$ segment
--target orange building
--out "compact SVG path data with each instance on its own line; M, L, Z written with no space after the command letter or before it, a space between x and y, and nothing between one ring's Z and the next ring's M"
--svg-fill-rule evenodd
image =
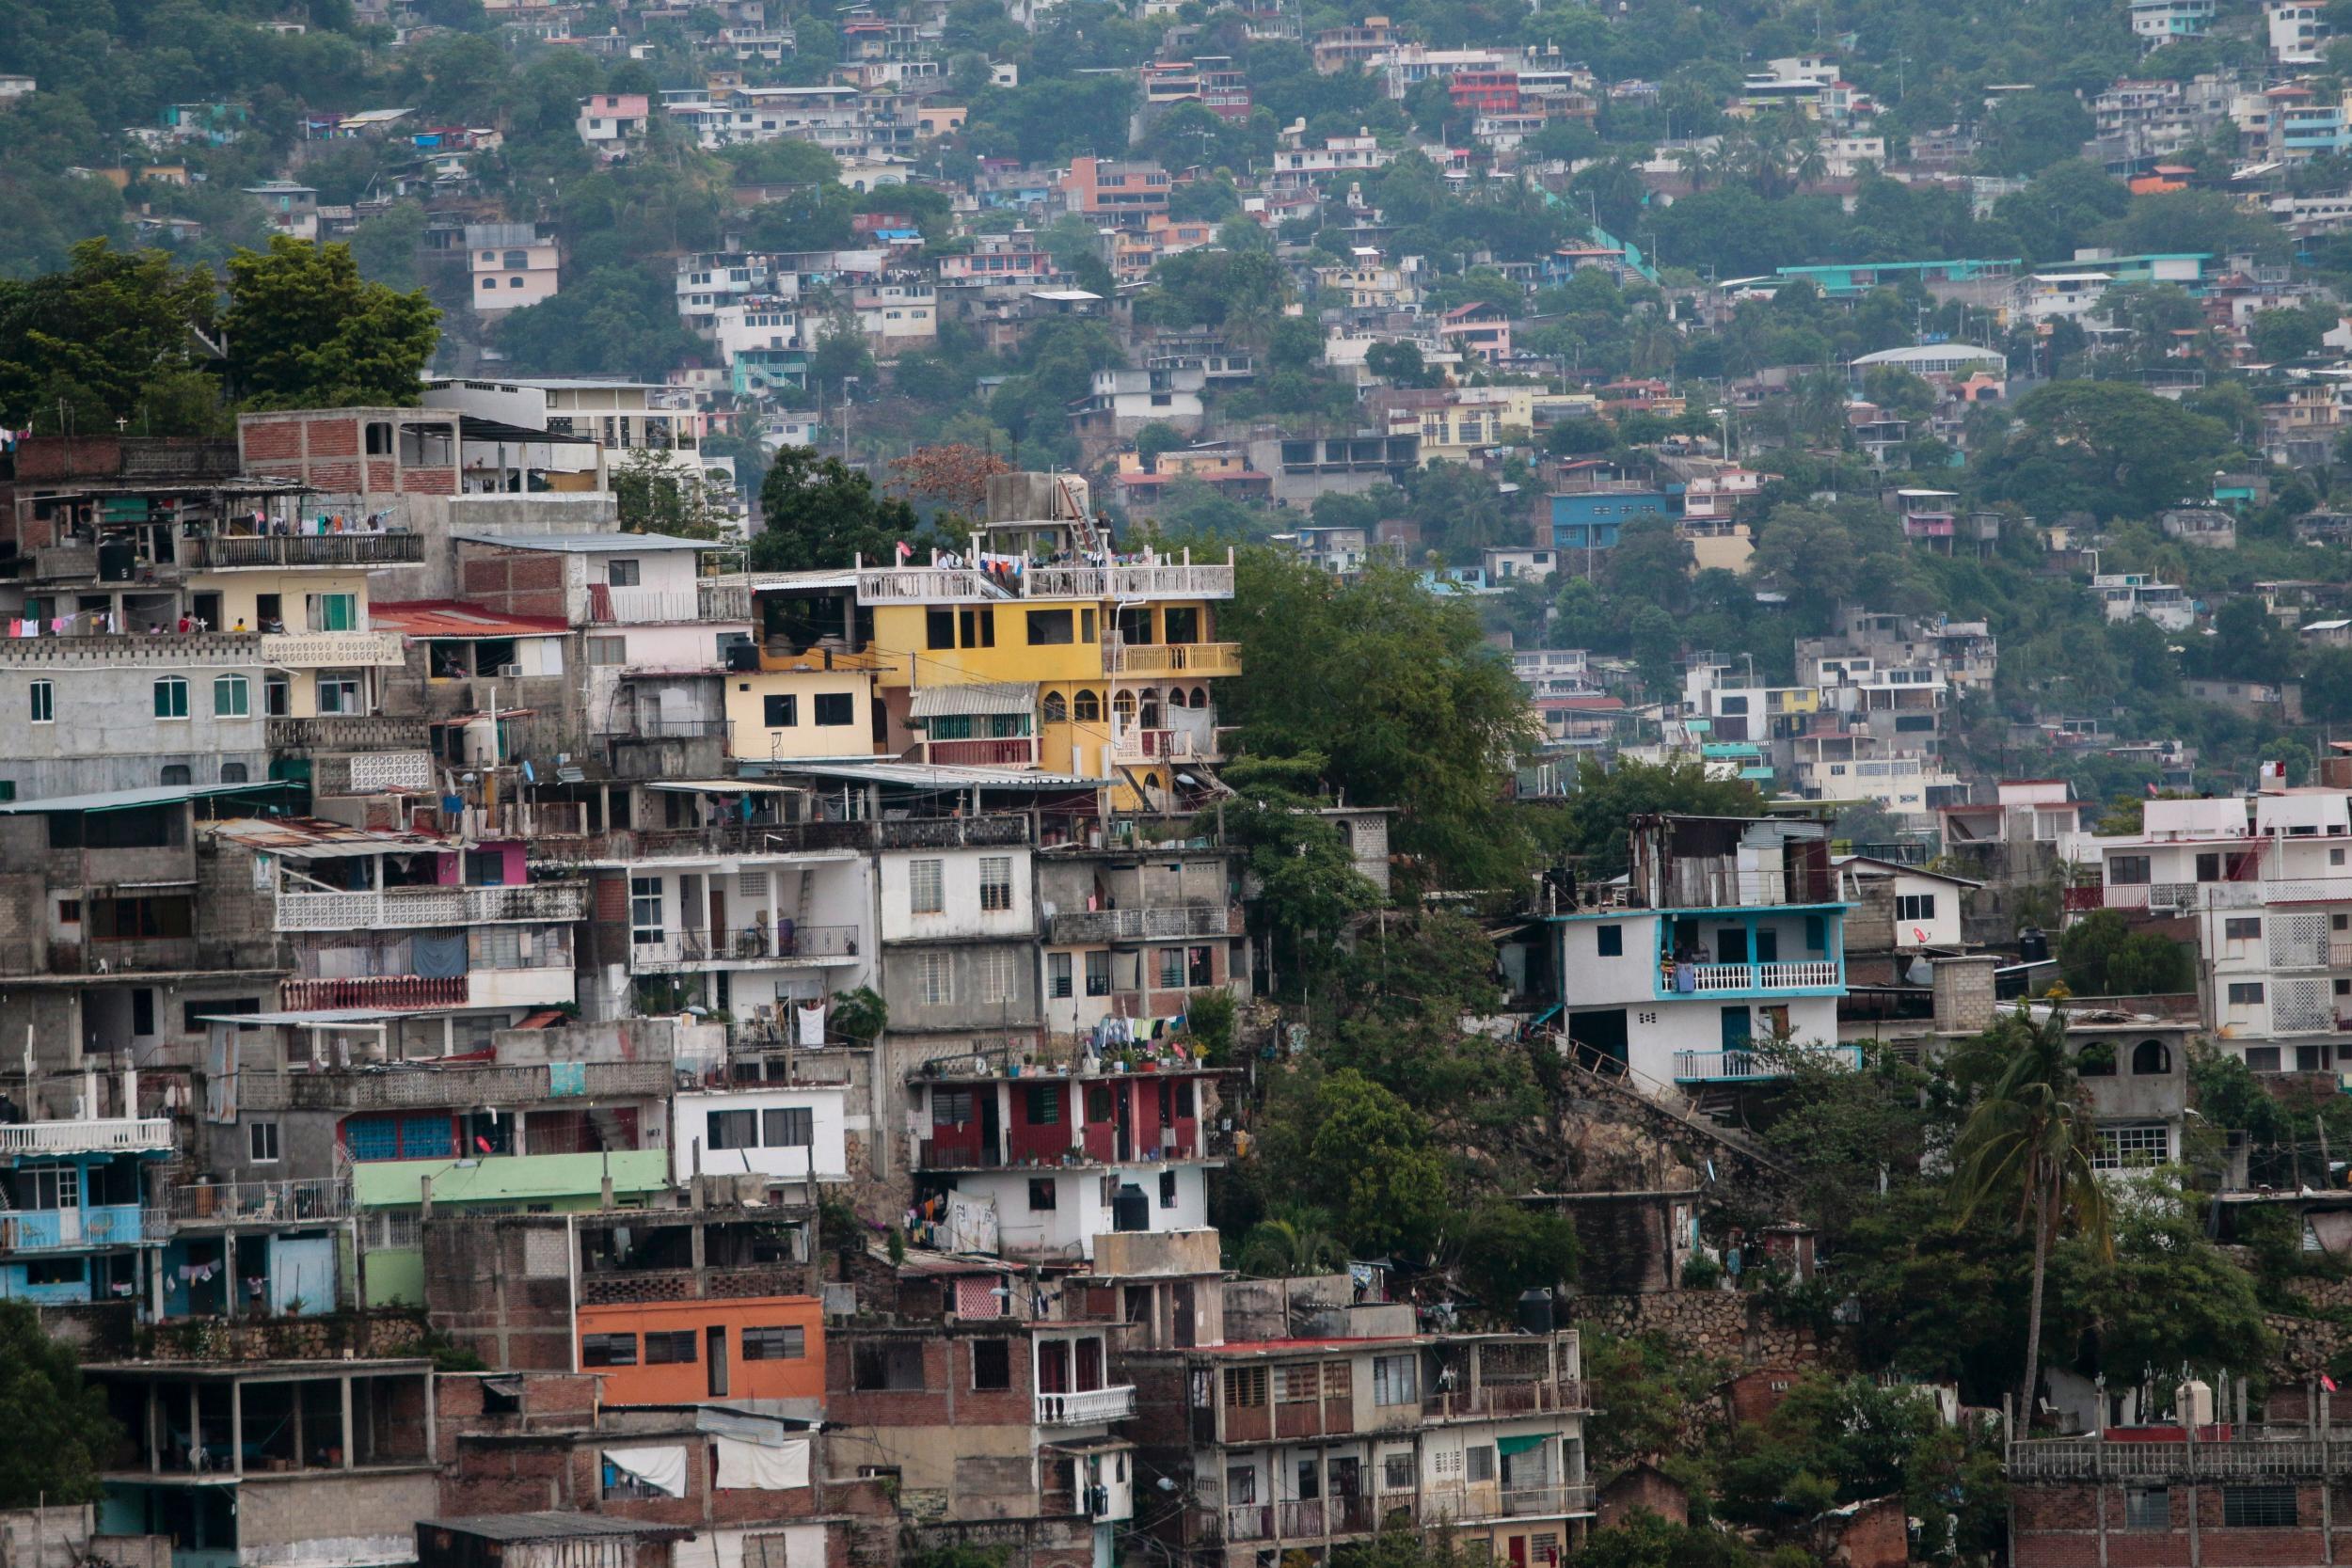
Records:
M580 1370L604 1377L604 1402L622 1404L679 1404L723 1399L804 1400L820 1406L825 1386L822 1306L816 1296L779 1296L580 1305L576 1311Z

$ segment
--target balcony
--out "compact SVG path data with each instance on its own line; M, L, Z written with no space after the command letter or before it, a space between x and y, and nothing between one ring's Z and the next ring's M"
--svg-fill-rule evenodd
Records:
M1272 1505L1263 1504L1228 1506L1224 1511L1224 1536L1227 1541L1239 1543L1274 1540L1274 1510Z
M1240 908L1203 904L1074 911L1055 914L1051 926L1051 940L1058 944L1182 939L1187 937L1238 935L1244 928Z
M1767 1051L1735 1049L1712 1052L1683 1051L1675 1053L1674 1077L1679 1082L1725 1082L1772 1081L1788 1076L1793 1060L1801 1053L1824 1066L1858 1071L1864 1062L1862 1046L1835 1046Z
M200 968L234 968L232 963L204 961L222 958L225 952L217 946L200 948L195 938L99 938L80 944L54 943L51 948L51 972L94 974L189 972Z
M248 1110L305 1110L342 1112L397 1109L481 1108L572 1101L602 1101L664 1096L674 1085L674 1069L667 1060L557 1064L566 1069L560 1075L548 1065L440 1065L429 1060L389 1067L284 1072L244 1072L240 1078L240 1105Z
M503 922L571 923L587 917L588 891L584 882L566 881L484 887L434 886L351 892L281 892L277 895L275 929L280 932L443 927Z
M405 641L399 634L354 630L271 633L261 637L261 654L263 664L288 670L340 669L365 667L396 668L405 663Z
M505 969L483 968L459 976L385 975L326 979L291 979L281 983L281 1007L294 1011L334 1009L414 1009L563 1005L575 999L577 983L568 965Z
M782 824L729 824L678 829L632 829L534 841L528 846L532 857L567 863L634 863L659 860L692 861L746 856L863 852L872 845L875 830L869 821Z
M936 566L861 568L856 575L859 602L973 602L1023 598L1045 600L1124 600L1175 598L1230 598L1234 591L1232 565L1176 563L1101 566L1038 566L1014 577L997 577L971 569Z
M1741 995L1810 992L1834 990L1841 985L1840 966L1836 960L1808 960L1796 962L1661 964L1656 993L1661 997Z
M1030 768L1039 766L1038 740L1032 736L1011 736L930 740L921 745L922 761L932 765Z
M632 942L629 968L640 973L719 966L764 967L799 964L823 965L853 961L860 954L860 927L853 925L814 926L780 921L772 928L750 926L718 933L697 930L664 933L651 941Z
M967 817L885 819L878 824L880 847L885 849L921 849L975 847L1020 846L1028 843L1029 821L1025 816L1006 815Z
M612 588L599 584L589 585L586 620L593 625L637 625L698 622L703 616L704 599L699 590L668 590L639 588Z
M1487 1382L1474 1388L1431 1394L1422 1401L1423 1415L1430 1419L1503 1417L1527 1414L1589 1411L1585 1386L1579 1379L1516 1383Z
M1240 644L1231 642L1133 645L1114 638L1107 647L1110 673L1122 675L1153 675L1194 674L1210 677L1234 675L1241 673Z
M168 1117L147 1118L103 1118L37 1121L0 1126L0 1157L151 1151L169 1152L174 1147L172 1124Z
M1090 1425L1123 1419L1135 1414L1135 1386L1123 1385L1079 1392L1038 1393L1035 1397L1035 1424L1042 1426Z
M347 1177L216 1183L193 1183L172 1187L167 1194L166 1212L177 1225L262 1223L283 1220L302 1221L339 1218L353 1212L351 1183Z
M2117 1481L2157 1481L2217 1478L2270 1481L2343 1476L2352 1472L2352 1442L2309 1436L2305 1428L2271 1429L2293 1432L2296 1435L2241 1435L2228 1428L2202 1427L2199 1442L2181 1441L2183 1428L2149 1428L2151 1435L2172 1440L2122 1441L2095 1438L2026 1440L2008 1444L2007 1467L2011 1480Z
M208 570L301 567L348 567L360 569L419 563L423 558L423 536L414 533L361 533L309 536L222 536L186 541L191 567Z
M1594 1512L1594 1490L1590 1486L1561 1485L1501 1488L1490 1485L1429 1487L1421 1497L1421 1510L1431 1524L1442 1519L1462 1523L1529 1517L1566 1517Z
M0 1256L164 1242L170 1233L170 1222L163 1211L133 1205L0 1212Z
M1212 743L1192 732L1168 729L1143 729L1124 727L1113 748L1114 758L1123 762L1184 761L1204 761L1213 759L1216 753Z
M394 718L378 715L332 715L309 718L272 717L266 721L265 739L270 750L374 751L423 750L428 744L428 726L422 718Z

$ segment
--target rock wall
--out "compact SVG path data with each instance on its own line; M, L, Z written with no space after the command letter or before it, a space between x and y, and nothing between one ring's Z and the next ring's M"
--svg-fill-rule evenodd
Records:
M1736 1364L1742 1369L1764 1367L1789 1368L1811 1367L1842 1360L1842 1346L1822 1343L1810 1330L1773 1323L1761 1302L1750 1294L1726 1291L1674 1291L1630 1295L1581 1295L1574 1303L1574 1315L1583 1328L1619 1335L1659 1332L1685 1354Z

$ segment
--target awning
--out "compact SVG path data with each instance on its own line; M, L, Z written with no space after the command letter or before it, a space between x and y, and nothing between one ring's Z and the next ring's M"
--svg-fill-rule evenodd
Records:
M909 709L910 721L923 721L938 717L1034 714L1038 700L1037 683L980 683L924 687L912 691Z
M287 781L263 780L246 783L206 785L168 785L0 802L0 815L20 815L39 813L105 812L177 803L199 799L281 790L291 786Z
M806 792L785 784L737 779L718 780L666 780L650 782L647 787L656 790L685 793L732 794L787 794Z
M1497 1437L1497 1447L1499 1455L1506 1458L1536 1449L1548 1441L1552 1434L1548 1432L1519 1435Z

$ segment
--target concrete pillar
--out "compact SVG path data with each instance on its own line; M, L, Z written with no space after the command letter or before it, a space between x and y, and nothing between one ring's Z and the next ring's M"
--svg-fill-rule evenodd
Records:
M242 1476L244 1472L243 1414L242 1394L244 1380L238 1377L230 1382L230 1447L232 1473Z
M188 1385L189 1426L191 1452L191 1468L195 1466L202 1450L201 1418L199 1392L198 1384L192 1377Z
M341 1402L342 1467L348 1470L354 1467L355 1458L354 1431L354 1402L353 1380L348 1373L340 1378Z
M161 1474L161 1436L163 1425L161 1416L159 1385L151 1381L148 1386L145 1406L146 1416L146 1445L148 1456L148 1466L151 1474Z

